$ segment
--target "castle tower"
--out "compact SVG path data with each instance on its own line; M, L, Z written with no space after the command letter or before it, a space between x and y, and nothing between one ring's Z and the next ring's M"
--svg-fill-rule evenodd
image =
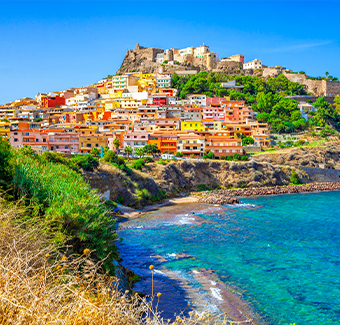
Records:
M164 60L171 61L175 60L174 59L174 54L172 49L168 49L168 51L167 49L164 56Z

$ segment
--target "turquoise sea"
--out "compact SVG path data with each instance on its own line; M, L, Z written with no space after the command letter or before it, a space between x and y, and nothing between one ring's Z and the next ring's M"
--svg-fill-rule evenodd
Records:
M151 294L151 273L147 266L155 264L154 283L155 292L162 292L160 307L164 312L164 317L170 317L173 312L188 312L191 308L208 309L214 313L220 312L222 295L214 280L229 285L261 318L263 324L340 324L340 192L324 192L319 193L272 196L241 199L243 204L236 206L215 206L200 204L191 204L166 207L148 214L141 218L121 223L118 232L123 241L119 246L121 252L122 264L133 270L142 277L141 281L135 284L135 290ZM209 271L214 276L210 288L194 275Z

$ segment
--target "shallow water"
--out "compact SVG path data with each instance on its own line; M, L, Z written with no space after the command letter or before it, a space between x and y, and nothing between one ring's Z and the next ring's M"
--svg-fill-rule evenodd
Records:
M243 205L236 207L218 207L199 204L189 204L165 208L152 212L141 218L122 223L118 234L125 240L119 245L124 265L133 270L145 279L135 285L135 290L151 294L150 263L155 265L155 292L162 292L159 309L164 310L164 317L169 318L173 313L183 311L187 313L192 307L217 313L221 310L221 294L215 281L220 281L235 289L236 294L250 304L266 324L340 324L340 199L340 192L285 195L242 199ZM214 277L209 286L195 276L203 270L212 270Z

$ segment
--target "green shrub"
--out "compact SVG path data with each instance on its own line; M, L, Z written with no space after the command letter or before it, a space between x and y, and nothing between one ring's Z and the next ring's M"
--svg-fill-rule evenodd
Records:
M296 173L293 169L291 172L291 174L290 181L295 185L297 185L301 183L298 175L297 172Z
M121 196L117 198L117 202L120 204L123 204L124 200L124 198L125 197Z
M80 156L72 157L71 160L73 162L79 167L87 171L92 171L97 168L98 168L99 164L99 160L91 155L83 155L85 156Z
M146 163L150 163L155 162L153 161L155 160L150 157L145 157L144 159L145 165Z
M197 190L198 192L205 191L211 191L212 189L208 187L204 184L200 184L197 186Z
M156 202L160 200L160 198L156 195L152 195L150 199L151 199L152 202Z
M145 162L143 158L141 158L137 160L132 163L131 166L132 168L138 170L142 170L145 165Z
M241 156L240 154L236 153L233 155L233 160L240 160Z
M11 164L10 161L13 155L11 147L9 142L7 139L3 139L0 135L0 187L2 187L6 188L10 186L12 178L13 173L13 169Z
M19 199L23 198L26 202L39 209L40 218L45 230L56 245L60 246L70 245L71 249L77 253L81 254L85 248L89 248L99 258L104 260L110 253L110 258L104 261L104 267L114 273L114 268L111 258L119 259L119 254L115 244L117 237L115 230L115 220L111 218L102 199L79 174L62 164L57 164L49 162L41 163L38 159L18 153L16 156L13 180L14 198Z
M165 161L161 159L155 162L162 165L166 165L166 161Z
M102 159L103 161L108 162L113 164L114 163L118 165L118 166L123 165L125 165L125 163L124 159L120 157L114 152L110 150L108 150L104 155L104 157Z
M298 140L293 144L296 146L300 146L306 144L306 141L301 139L299 140Z

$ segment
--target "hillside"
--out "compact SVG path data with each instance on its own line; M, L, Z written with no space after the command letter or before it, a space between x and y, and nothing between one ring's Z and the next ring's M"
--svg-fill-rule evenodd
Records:
M109 164L101 164L98 169L92 172L85 172L83 175L92 187L98 189L105 197L110 199L132 207L139 208L165 198L170 198L178 196L182 193L185 192L208 188L252 187L283 185L289 183L293 167L284 167L264 162L257 162L253 160L245 162L209 161L203 162L195 160L182 160L184 161L171 162L166 165L151 163L148 164L140 171L133 170L131 174L127 175L116 167ZM303 173L298 171L300 177L304 177Z

